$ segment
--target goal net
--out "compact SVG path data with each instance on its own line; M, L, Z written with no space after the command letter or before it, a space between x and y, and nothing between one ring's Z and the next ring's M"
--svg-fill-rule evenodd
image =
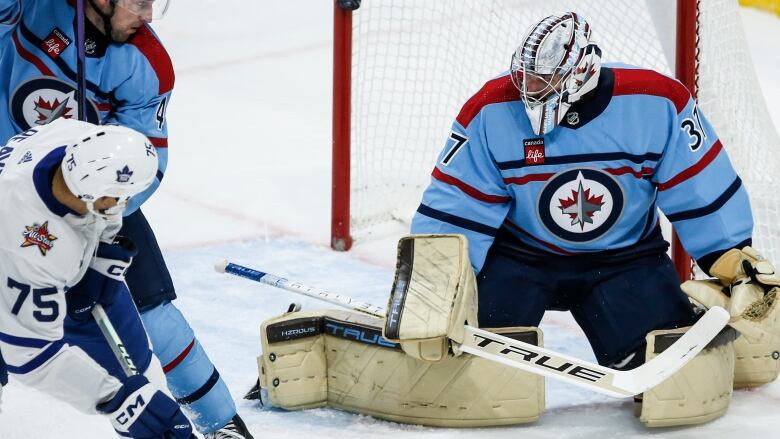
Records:
M656 70L674 77L684 62L695 75L694 87L702 110L712 122L751 197L756 226L753 244L772 260L780 264L780 214L777 203L780 186L773 173L780 171L780 143L758 86L744 34L737 0L684 0L694 9L689 37L693 49L683 55L677 29L678 8L676 0L591 0L569 1L545 0L363 0L360 8L351 13L349 64L350 113L333 116L345 118L348 125L348 178L334 174L334 207L340 197L347 197L348 214L334 211L334 247L349 247L348 238L366 239L378 225L390 222L408 224L428 183L435 160L449 133L450 127L461 106L489 79L508 69L511 55L529 26L546 15L574 10L591 22L593 37L602 49L604 62L622 62ZM345 231L336 229L336 217L349 224ZM345 155L334 155L334 163L345 163Z

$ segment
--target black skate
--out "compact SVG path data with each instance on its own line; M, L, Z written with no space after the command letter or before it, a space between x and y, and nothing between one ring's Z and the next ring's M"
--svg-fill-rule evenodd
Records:
M238 414L237 414L223 427L215 432L204 435L204 439L253 439L253 436L249 432L245 424Z

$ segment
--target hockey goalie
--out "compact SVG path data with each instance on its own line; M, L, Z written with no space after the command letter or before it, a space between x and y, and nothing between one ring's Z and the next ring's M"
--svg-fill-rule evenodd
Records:
M540 376L462 352L466 327L477 327L540 347L544 339L538 326L546 310L569 310L585 334L601 367L628 372L650 363L694 327L706 308L723 307L730 315L729 326L707 342L698 355L663 382L637 396L639 420L652 427L703 423L726 413L733 389L773 382L779 372L780 325L775 297L780 281L772 265L752 247L752 219L748 195L715 131L683 84L658 72L624 64L603 64L589 24L575 12L545 17L530 28L514 53L508 71L486 82L458 113L411 226L412 235L401 240L395 281L384 320L349 311L289 312L262 325L261 381L274 405L289 409L330 406L401 422L446 426L483 426L535 421L544 410L544 381ZM680 285L659 226L659 208L673 224L687 250L714 280L686 282Z

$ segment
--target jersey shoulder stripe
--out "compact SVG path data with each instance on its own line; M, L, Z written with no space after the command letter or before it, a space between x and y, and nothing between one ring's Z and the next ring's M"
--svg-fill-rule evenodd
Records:
M159 84L158 94L162 95L172 90L175 82L175 76L171 60L169 55L157 37L148 25L143 25L128 42L137 48L147 59L158 78Z
M518 101L522 98L519 91L512 82L509 74L491 80L484 84L482 88L465 103L456 119L460 125L466 128L485 106L496 103L500 103L514 101Z
M674 104L678 114L684 109L691 97L691 95L687 88L680 82L655 71L643 69L612 68L614 75L614 83L613 96L632 95L648 95L666 98Z

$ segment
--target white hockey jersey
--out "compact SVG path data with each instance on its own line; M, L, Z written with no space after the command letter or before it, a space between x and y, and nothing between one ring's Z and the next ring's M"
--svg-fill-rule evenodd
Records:
M8 144L0 149L0 281L0 347L10 372L20 381L66 401L86 412L93 412L95 404L115 392L121 385L80 349L63 342L63 323L66 313L65 292L82 278L87 269L106 224L104 219L92 214L81 216L56 200L52 194L52 178L63 159L66 145L85 129L86 123L68 119L59 119L48 125L31 129L10 139Z

